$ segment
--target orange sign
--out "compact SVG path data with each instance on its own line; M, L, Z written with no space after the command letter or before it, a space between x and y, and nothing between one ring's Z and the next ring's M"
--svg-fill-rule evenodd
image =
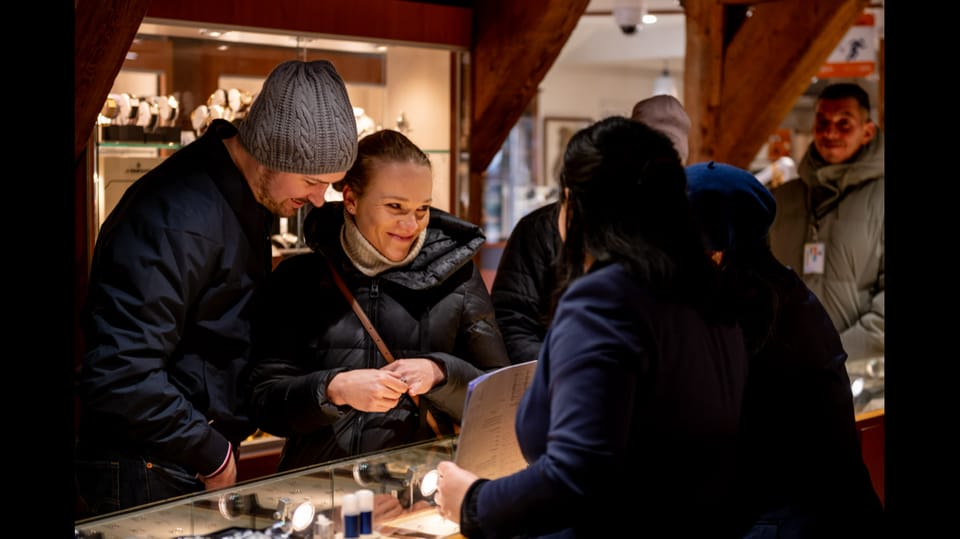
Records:
M875 72L877 60L875 18L872 13L863 13L849 30L828 58L826 63L822 66L817 76L823 78L865 77Z

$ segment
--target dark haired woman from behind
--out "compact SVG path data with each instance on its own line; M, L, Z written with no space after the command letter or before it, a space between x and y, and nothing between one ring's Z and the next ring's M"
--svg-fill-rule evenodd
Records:
M483 372L509 364L488 292L472 259L486 239L478 227L431 206L433 181L429 158L402 133L382 129L359 140L357 160L336 188L343 192L343 202L331 202L310 211L304 226L312 252L294 256L280 263L269 280L262 316L254 326L255 364L251 377L253 415L262 430L286 438L279 469L286 470L435 437L425 414L429 408L442 434L453 434L453 425L460 420L468 382ZM330 262L396 359L389 364L334 281Z
M559 220L563 267L559 299L540 354L534 378L519 407L515 432L529 467L506 477L482 479L450 462L441 462L437 502L444 517L459 522L462 535L471 538L550 536L555 537L730 537L732 532L730 504L734 494L736 442L748 364L742 334L718 297L716 273L689 213L683 164L668 138L647 126L620 116L602 120L575 134L566 148L561 182L563 196Z

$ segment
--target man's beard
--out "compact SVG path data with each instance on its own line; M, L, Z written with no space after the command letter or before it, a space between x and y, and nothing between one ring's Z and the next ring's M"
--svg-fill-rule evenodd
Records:
M257 201L272 213L281 217L291 217L296 214L296 210L291 208L285 208L283 202L276 201L270 197L269 190L270 186L277 181L277 174L273 171L264 168L261 173L257 175L253 183L253 192Z

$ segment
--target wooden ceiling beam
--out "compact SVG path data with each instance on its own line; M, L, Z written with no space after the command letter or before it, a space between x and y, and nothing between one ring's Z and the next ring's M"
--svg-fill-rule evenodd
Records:
M75 87L75 132L74 159L78 160L84 154L90 137L106 98L121 68L141 22L150 4L150 0L76 0L75 15L74 83Z
M471 56L472 100L470 139L470 169L472 173L482 174L506 139L510 131L537 93L539 85L551 67L585 11L589 0L486 0L474 3L474 39Z
M766 141L783 120L850 27L869 4L869 0L780 0L764 2L752 7L750 17L739 19L730 10L740 9L728 0L686 0L686 53L684 102L691 118L690 162L717 160L746 168ZM723 38L725 31L731 31L727 38Z

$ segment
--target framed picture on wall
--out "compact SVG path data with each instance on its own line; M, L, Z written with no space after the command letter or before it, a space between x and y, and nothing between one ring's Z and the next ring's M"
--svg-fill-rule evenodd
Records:
M576 132L592 123L591 118L573 117L547 117L543 118L543 181L546 186L559 186L559 176L562 165L563 156L567 143Z

